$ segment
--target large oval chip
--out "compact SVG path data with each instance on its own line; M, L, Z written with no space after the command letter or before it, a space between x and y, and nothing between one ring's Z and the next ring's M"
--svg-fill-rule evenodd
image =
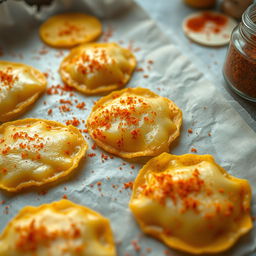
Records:
M47 83L45 77L41 72L34 68L30 66L24 64L4 61L0 61L0 122L4 122L14 118L18 115L22 113L32 104L36 101L39 96L45 89Z
M50 17L47 21L42 24L40 28L39 33L43 41L47 44L54 47L72 47L79 44L94 41L99 37L102 32L102 26L100 22L96 17L80 13L63 13L65 14L60 14Z
M34 256L44 256L94 256L116 256L116 252L112 233L109 220L91 209L80 205L75 204L68 200L62 200L49 204L45 204L38 207L34 207L28 206L23 208L13 220L9 222L2 234L0 236L0 256Z
M84 155L87 149L87 143L78 129L73 126L66 126L60 123L52 121L40 119L25 119L6 123L0 126L0 188L10 191L16 191L22 188L34 185L38 186L58 179L68 174L78 166L79 162Z
M216 163L211 155L203 155L201 156L188 154L179 156L164 153L159 156L152 159L141 169L134 183L133 192L129 205L142 230L146 233L152 235L171 247L191 253L198 254L217 253L228 249L237 241L239 237L248 232L252 227L252 222L250 214L251 193L251 189L248 181L231 176L221 167Z
M85 44L71 50L70 54L62 61L60 68L60 73L63 81L67 84L86 94L94 94L106 92L118 89L124 86L130 79L136 65L136 59L130 50L121 47L115 43L93 43L89 44Z
M95 104L87 121L88 130L90 135L100 147L109 152L122 157L130 158L144 156L152 156L157 155L165 151L169 151L169 145L180 135L180 128L182 121L182 111L170 100L160 96L147 89L141 88L129 88L114 92L102 98Z

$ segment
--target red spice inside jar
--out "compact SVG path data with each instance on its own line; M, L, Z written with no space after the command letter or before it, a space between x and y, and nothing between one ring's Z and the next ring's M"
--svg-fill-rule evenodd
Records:
M241 52L231 43L228 52L225 65L224 66L224 71L225 77L229 84L230 84L241 92L252 98L256 98L256 48L249 44L245 45L243 48L243 53Z

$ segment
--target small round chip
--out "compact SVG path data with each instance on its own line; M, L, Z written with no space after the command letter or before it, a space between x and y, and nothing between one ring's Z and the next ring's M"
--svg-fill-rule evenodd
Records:
M237 22L231 18L223 14L218 13L210 11L206 11L202 12L194 13L184 19L183 24L183 30L187 37L193 41L202 45L209 46L221 46L229 43L232 31L237 24Z
M47 44L54 47L72 47L79 44L93 41L97 39L101 35L102 31L102 26L100 22L96 17L80 13L64 13L66 14L61 14L51 17L45 22L40 27L39 33L43 41Z
M45 76L41 72L34 68L30 66L21 63L17 63L4 61L0 61L0 122L4 122L12 119L23 113L26 109L36 101L42 92L44 92L47 84Z
M39 119L24 119L11 122L7 122L0 126L0 188L9 191L14 192L26 187L35 186L39 186L49 182L55 181L71 173L78 165L81 159L85 154L88 147L86 142L78 129L71 125L67 126L54 121Z
M75 88L85 94L95 94L112 91L123 87L130 79L136 65L136 60L133 54L127 49L121 47L115 43L92 43L90 44L85 44L72 49L70 53L62 62L60 68L60 73L63 81L68 85Z
M167 153L163 153L149 161L140 171L134 183L132 196L129 204L130 208L139 224L141 228L144 232L157 238L170 247L195 254L200 254L217 253L229 249L238 239L252 228L252 221L250 213L251 195L251 188L247 180L237 178L230 175L221 167L216 163L211 155L194 155L190 154L178 156L172 155Z
M87 121L87 125L89 133L98 146L109 152L117 155L121 157L129 158L145 156L155 156L165 151L169 151L169 145L180 135L180 127L182 123L182 111L170 100L160 96L145 88L128 88L120 91L116 91L102 98L95 104Z
M68 200L62 200L48 204L44 204L38 207L26 206L8 224L0 236L0 256L7 256L13 255L17 256L40 256L44 255L61 256L116 256L116 253L113 236L109 220L98 213L84 206L73 203Z

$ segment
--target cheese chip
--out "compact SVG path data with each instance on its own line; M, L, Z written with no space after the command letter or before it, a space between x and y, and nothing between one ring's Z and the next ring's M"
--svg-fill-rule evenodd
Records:
M87 149L87 144L79 130L73 126L67 126L57 122L40 119L25 119L6 123L0 126L0 188L10 191L16 191L22 188L34 185L38 186L58 179L67 175L75 169L84 155Z
M0 61L0 122L4 122L14 118L18 115L22 113L32 104L37 100L40 95L45 89L47 83L45 77L41 72L30 66L24 64L4 61Z
M252 227L252 222L250 214L251 190L249 183L245 180L234 177L230 175L221 167L215 163L213 157L209 155L204 155L200 156L188 154L186 155L176 156L166 153L164 153L159 156L152 159L141 169L134 183L133 192L129 205L142 230L146 233L155 237L162 241L170 247L191 253L196 254L217 253L228 249L237 241L239 237L248 232Z
M60 200L60 201L42 205L38 207L34 207L28 206L23 208L18 214L7 226L0 237L0 256L49 256L111 256L116 256L115 245L114 247L113 237L110 225L109 220L98 213L86 207L75 204L68 200Z
M102 32L102 26L100 22L96 17L80 13L65 13L63 14L59 14L49 18L47 21L42 24L40 28L39 33L43 41L47 44L54 47L72 47L79 44L94 41L99 37Z
M180 135L180 128L182 121L182 111L170 100L160 96L145 88L129 88L114 92L102 98L95 104L87 121L87 125L90 136L95 140L96 144L105 150L116 155L127 158L146 156L154 156L169 150L170 144Z
M70 86L75 88L81 92L87 94L95 94L112 91L123 87L129 80L133 72L136 65L136 60L133 54L127 49L121 47L115 43L93 43L82 45L71 50L70 54L62 61L60 68L60 73L63 81Z

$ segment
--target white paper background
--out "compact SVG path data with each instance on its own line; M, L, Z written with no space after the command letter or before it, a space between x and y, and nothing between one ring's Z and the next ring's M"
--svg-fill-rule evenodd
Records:
M194 66L189 60L180 53L177 49L139 7L134 4L132 8L118 16L103 21L105 32L111 26L113 30L113 34L109 41L123 42L123 47L133 44L133 49L140 48L135 54L138 60L138 67L143 67L146 72L135 72L128 86L133 87L139 86L148 88L162 96L172 99L182 109L184 117L180 139L172 146L171 153L176 154L182 154L189 153L192 147L197 148L199 154L212 154L218 163L233 175L249 180L253 188L253 197L256 193L256 178L255 174L256 152L256 135L225 100ZM141 167L142 163L129 162L118 157L102 162L101 153L108 154L99 149L95 150L90 149L88 153L96 153L95 157L87 157L73 174L57 183L51 184L38 189L30 189L16 194L0 192L0 200L6 200L6 204L0 205L0 230L2 230L9 220L23 207L27 205L38 205L58 200L65 194L74 202L90 207L108 217L111 221L117 245L118 255L147 255L162 256L167 248L156 240L142 234L138 228L127 206L132 191L123 189L123 183L134 180L138 171ZM9 2L12 8L10 10L15 25L7 25L1 29L0 44L4 54L0 59L21 62L32 65L44 72L49 73L48 86L62 84L58 72L59 65L63 57L68 51L57 50L45 46L38 37L38 27L45 14L52 14L53 8L47 8L36 18L21 9L19 4L14 4ZM50 119L62 122L70 119L74 116L80 120L86 120L94 101L100 97L88 97L76 92L71 98L68 91L62 95L44 95L39 100L23 117L33 117ZM241 256L254 255L256 248L256 228L245 236L229 251L222 255L231 256ZM59 99L68 99L86 102L86 110L80 110L71 105L72 111L60 114L59 108ZM142 251L136 252L131 244L132 240L138 240ZM172 256L188 255L177 251L170 250ZM96 184L99 180L103 183L100 192ZM256 216L256 205L254 200L253 209L253 215ZM42 49L50 51L46 54L38 54ZM154 60L154 65L148 65L147 60ZM192 135L187 132L188 128L194 129ZM46 195L39 195L41 191L48 191ZM50 117L47 112L51 108L53 113ZM153 248L151 253L146 252L146 248ZM112 184L119 185L118 189L113 189ZM77 5L75 9L82 11L82 7ZM7 215L5 206L9 206L9 212ZM89 145L93 144L92 140L88 138ZM135 169L131 169L131 165L135 165ZM144 79L145 74L150 76ZM84 129L84 124L79 127ZM91 184L95 184L92 189Z

